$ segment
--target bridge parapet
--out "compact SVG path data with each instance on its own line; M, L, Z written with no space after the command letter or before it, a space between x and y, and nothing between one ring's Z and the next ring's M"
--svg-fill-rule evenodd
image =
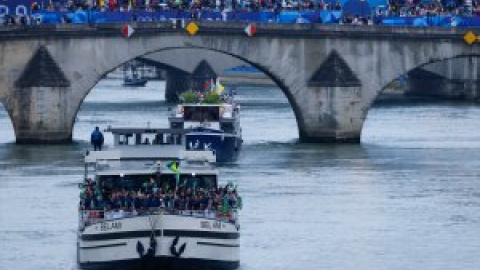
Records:
M260 23L256 24L257 30L256 36L278 36L282 37L311 38L328 37L372 39L386 38L396 40L400 39L431 40L445 39L463 41L463 37L468 30L467 28L455 27L450 28L440 27L420 27L402 26L396 27L377 25L347 25L325 24L292 24ZM5 37L32 38L46 35L53 36L60 36L77 37L79 36L90 37L106 35L121 36L121 30L125 23L103 23L101 24L54 24L29 26L27 27L19 25L8 26L0 28L0 38ZM164 32L178 32L189 36L183 28L190 22L194 22L198 25L200 29L196 35L232 35L245 36L244 29L248 24L243 22L195 21L184 20L186 21L177 20L177 21L143 22L132 22L128 23L135 29L135 36L153 35L157 35L159 31Z

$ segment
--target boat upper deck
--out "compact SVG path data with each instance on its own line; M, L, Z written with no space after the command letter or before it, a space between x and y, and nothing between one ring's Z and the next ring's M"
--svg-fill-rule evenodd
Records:
M235 104L229 103L210 104L198 103L183 103L178 105L176 110L174 110L172 114L169 118L170 121L201 122L222 122L234 119L238 116L239 112L239 106Z
M112 149L101 151L90 151L85 156L85 163L96 163L100 161L129 160L147 160L162 161L175 159L182 160L191 159L204 160L210 162L215 162L215 156L213 152L205 150L198 151L190 150L186 151L182 145L128 145L130 146L119 145Z
M114 145L117 146L127 145L131 146L150 145L172 145L182 145L182 137L187 133L192 131L191 129L177 128L153 128L147 127L143 128L139 127L112 127L110 126L104 131L112 133L114 140Z
M160 173L163 175L173 175L177 173L167 168L171 161L167 161L159 162L161 161L121 160L99 161L96 165L96 176L109 175L151 175L156 173ZM218 175L218 170L216 169L207 162L200 161L196 162L186 162L182 161L179 166L178 173L179 175Z

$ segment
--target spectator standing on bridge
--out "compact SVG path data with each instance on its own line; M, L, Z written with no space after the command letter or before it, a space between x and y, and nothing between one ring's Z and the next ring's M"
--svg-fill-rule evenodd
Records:
M91 143L94 147L94 151L97 151L97 148L100 152L104 142L104 138L102 133L99 129L99 128L97 125L91 135Z

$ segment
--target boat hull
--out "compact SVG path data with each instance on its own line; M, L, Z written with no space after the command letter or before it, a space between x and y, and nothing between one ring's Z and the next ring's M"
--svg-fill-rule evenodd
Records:
M213 150L215 153L217 162L229 162L237 160L238 156L240 152L242 143L242 139L238 136L234 134L216 133L194 132L186 134L186 146L187 150L199 150L203 149L208 150Z
M125 270L155 270L162 269L195 270L208 270L219 269L224 270L237 269L239 266L239 261L233 262L218 261L214 260L194 259L190 259L166 257L153 257L155 258L121 260L97 263L80 263L80 268L87 270L102 270L106 269Z
M235 269L239 264L239 234L238 227L231 222L191 216L157 214L158 215L130 217L98 223L88 226L78 234L78 262L81 268L86 269L211 269Z

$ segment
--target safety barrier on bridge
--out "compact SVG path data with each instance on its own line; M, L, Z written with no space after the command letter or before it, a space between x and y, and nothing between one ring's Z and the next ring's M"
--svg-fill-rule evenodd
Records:
M129 12L111 12L89 11L63 12L51 12L45 11L32 13L38 23L47 24L66 23L107 23L137 21L160 21L178 19L195 19L203 21L231 21L238 22L279 23L338 23L342 15L342 11L288 11L277 13L272 11L252 12L230 12L208 11L194 11L194 12L178 10L149 12L145 11Z
M143 12L111 12L89 11L63 12L37 12L32 14L37 23L46 24L71 23L112 23L136 21L165 21L169 20L194 19L202 21L254 22L261 23L315 23L336 24L340 23L343 15L343 11L285 11L277 13L272 11L250 12L232 12L204 11L192 13L188 11L174 10L169 11ZM373 23L382 25L393 26L415 26L419 27L426 26L449 27L480 27L480 16L458 16L440 15L438 16L426 16L404 17L381 16L373 17Z

